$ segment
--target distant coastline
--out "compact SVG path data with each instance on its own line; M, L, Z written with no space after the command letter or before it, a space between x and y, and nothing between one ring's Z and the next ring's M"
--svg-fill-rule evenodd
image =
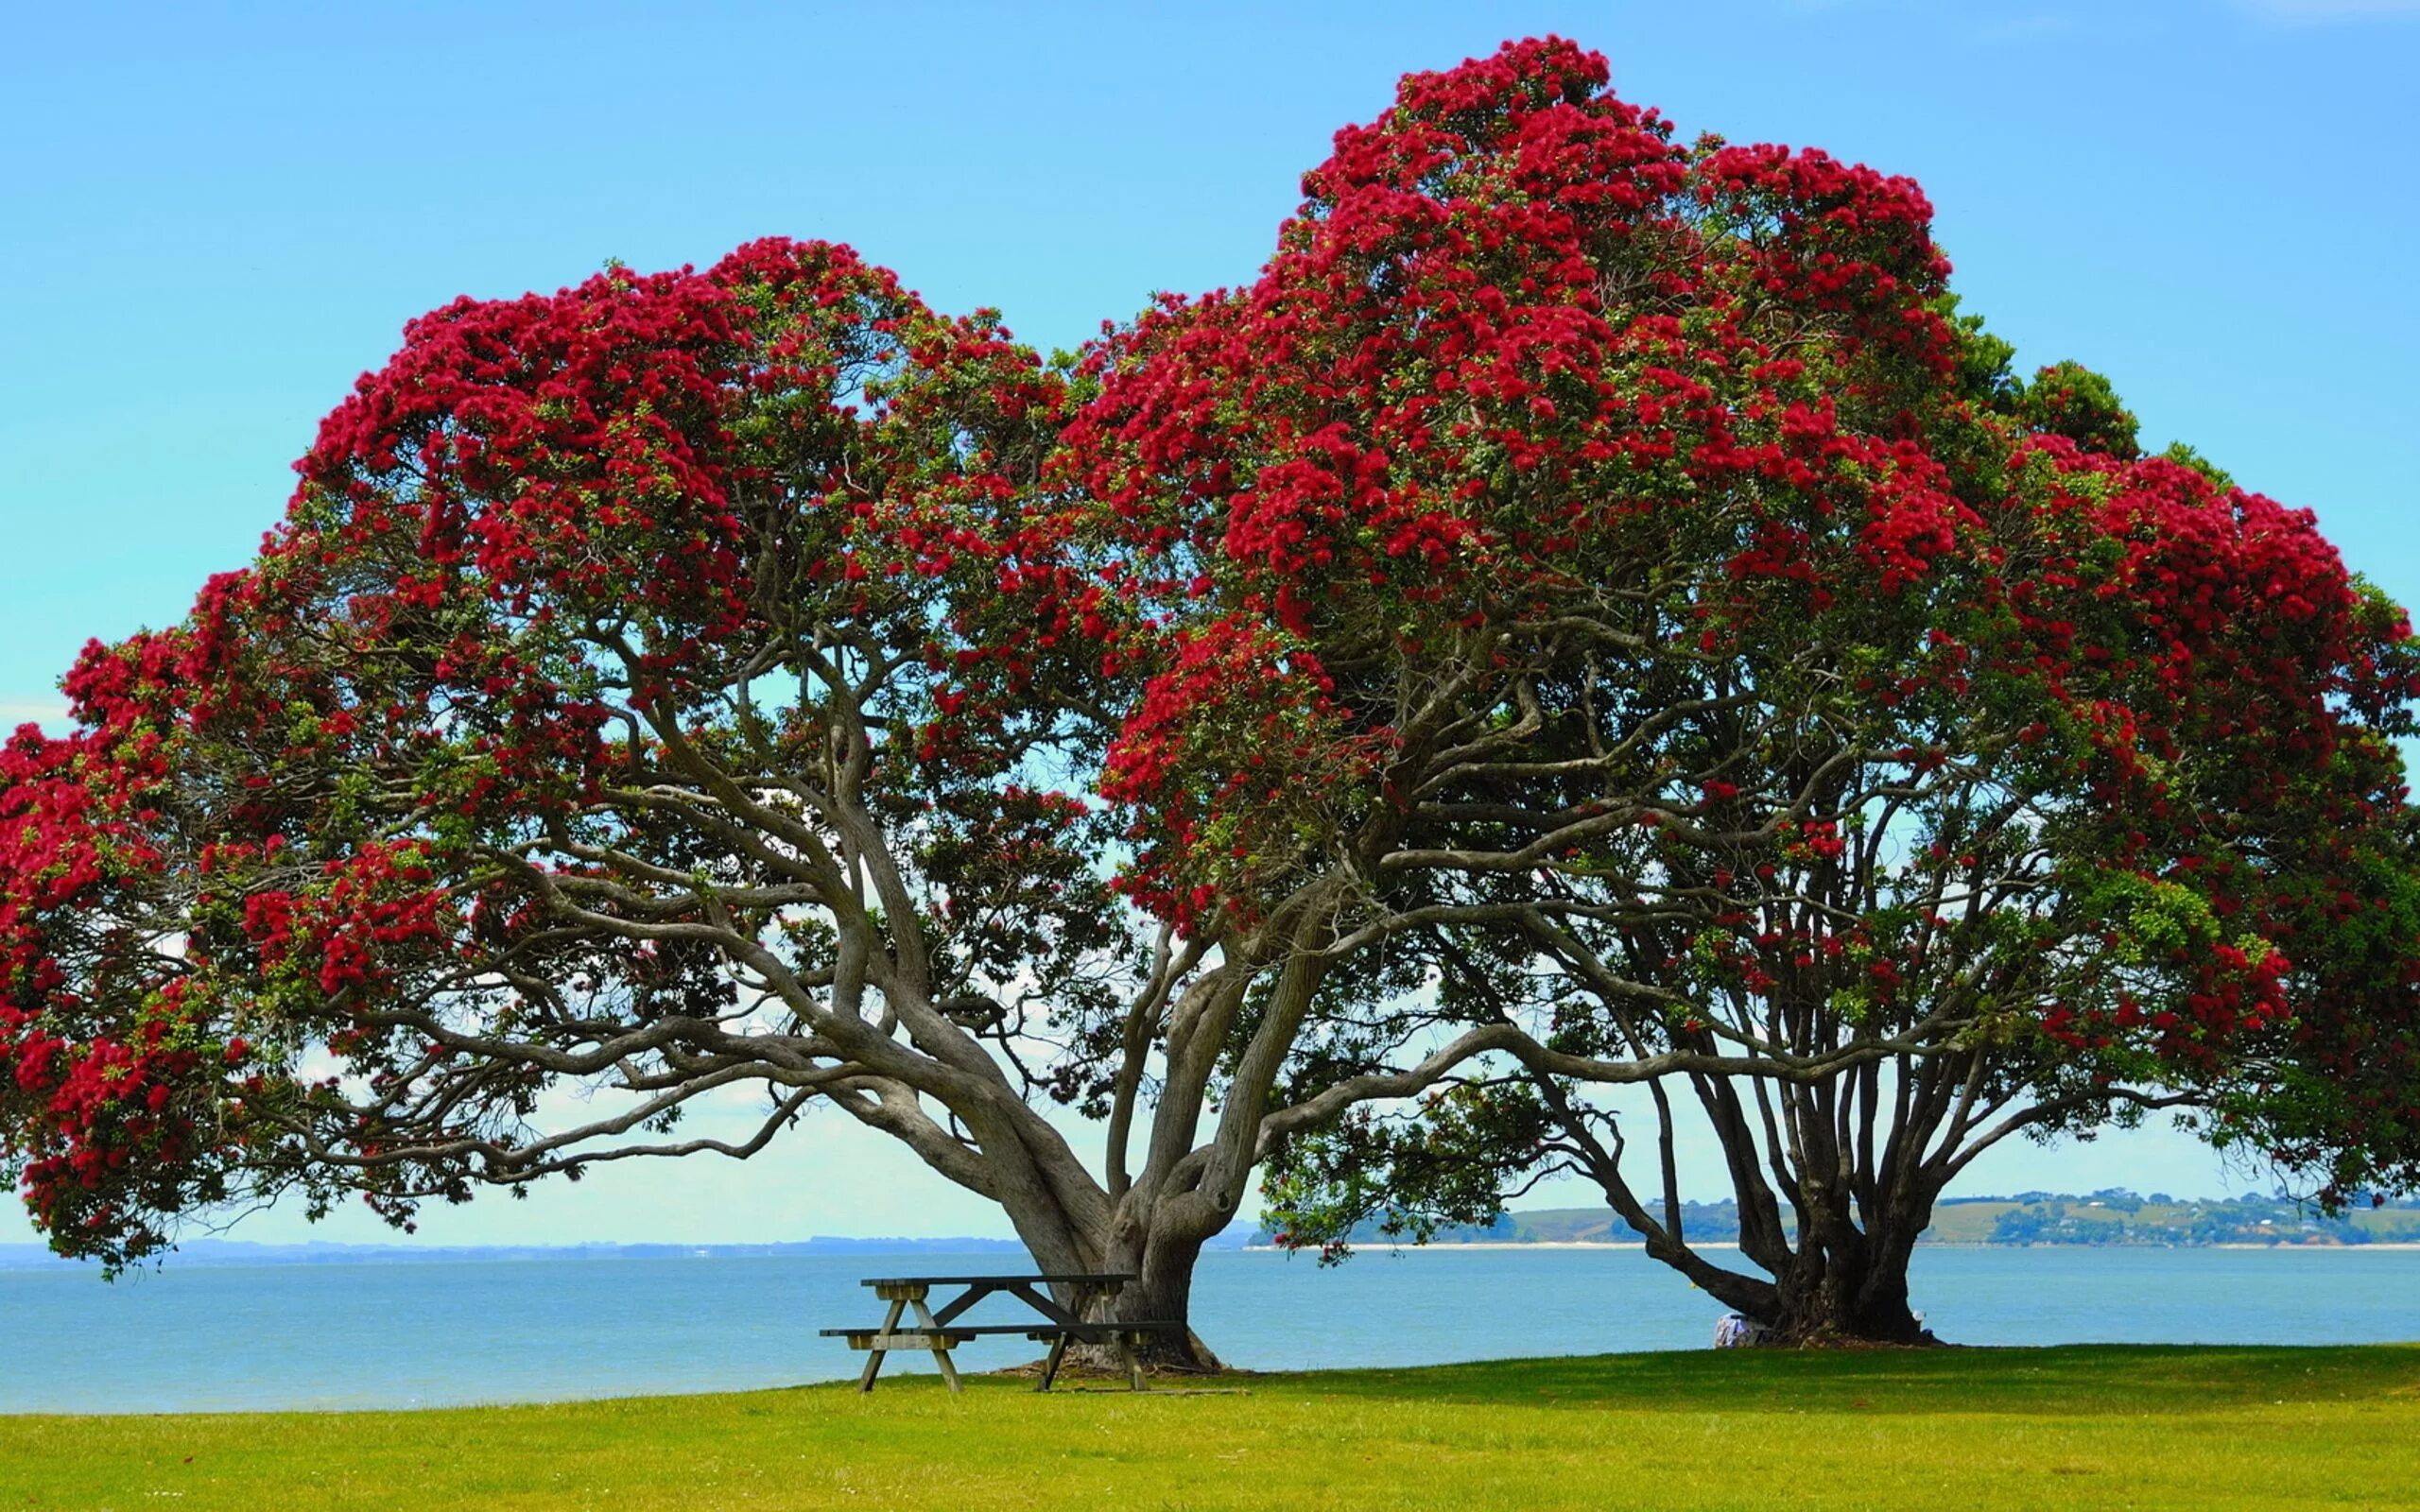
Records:
M2083 1194L2040 1192L1954 1197L1938 1203L1919 1244L1973 1247L2380 1247L2390 1245L2420 1245L2420 1202L2353 1203L2335 1213L2286 1195L2193 1198L2112 1188ZM1362 1222L1345 1238L1354 1247L1407 1247L1425 1232L1428 1246L1518 1247L1548 1245L1574 1247L1636 1247L1640 1238L1604 1207L1508 1211L1486 1224L1421 1223L1415 1214ZM1680 1203L1677 1229L1701 1247L1729 1246L1741 1230L1738 1208L1727 1201ZM1266 1246L1272 1237L1267 1225L1250 1243Z
M2341 1250L2420 1250L2420 1201L2405 1200L2327 1215L2285 1197L2180 1198L2109 1189L2084 1195L2041 1193L1955 1198L1941 1203L1920 1244L1926 1247L2068 1249L2085 1247ZM935 1238L821 1236L788 1242L689 1245L664 1243L487 1246L308 1243L268 1244L206 1236L183 1245L167 1262L178 1267L387 1263L391 1264L772 1258L793 1256L1014 1255L1023 1263L1024 1246L1017 1239L948 1236ZM1349 1237L1355 1248L1373 1250L1627 1250L1644 1247L1606 1208L1531 1209L1505 1213L1489 1226L1436 1226L1426 1245L1366 1223ZM1726 1203L1683 1203L1682 1230L1699 1247L1727 1247L1738 1233L1737 1209ZM90 1269L34 1244L0 1244L0 1272ZM1213 1251L1274 1253L1268 1229L1237 1225L1208 1243Z

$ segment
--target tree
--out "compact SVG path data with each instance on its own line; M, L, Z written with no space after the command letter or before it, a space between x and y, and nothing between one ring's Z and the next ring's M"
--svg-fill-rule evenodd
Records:
M1369 1109L1284 1131L1269 1190L1292 1243L1335 1243L1373 1212L1410 1226L1484 1219L1510 1186L1559 1168L1585 1173L1657 1257L1789 1339L1913 1339L1907 1257L1946 1183L1992 1143L2189 1108L2341 1194L2420 1175L2411 819L2393 740L2410 731L2414 652L2403 614L2346 574L2308 517L2230 487L2187 455L2145 459L2107 383L2067 364L2017 385L2001 345L1956 310L1917 186L1806 150L1673 142L1666 123L1606 94L1602 60L1550 39L1406 82L1387 117L1342 133L1259 280L1232 293L1167 304L1114 346L1087 485L1161 569L1150 622L1214 673L1164 684L1154 740L1125 747L1123 780L1151 789L1140 871L1176 897L1236 897L1314 869L1354 878L1334 937L1367 944L1299 1062L1420 1087L1444 1057L1453 1085L1391 1119ZM1675 1098L1692 1101L1720 1138L1755 1275L1701 1255L1681 1226ZM1658 1151L1643 1177L1598 1091L1644 1082Z
M240 1150L251 1181L361 1191L399 1221L419 1199L716 1141L621 1142L668 1131L688 1100L723 1086L761 1084L769 1099L752 1150L820 1095L1022 1213L1046 1255L1078 1246L1053 1181L1073 1157L982 1045L1013 1038L1033 1003L1147 990L1091 866L1082 806L1027 780L1070 739L1072 601L1021 510L1054 433L1064 387L987 319L943 320L841 247L764 241L700 275L608 273L556 296L455 304L412 323L404 351L324 423L287 517L251 569L213 580L185 626L89 652L66 685L82 729L61 742L21 730L8 775L9 979L21 1127L59 1145L24 1174L59 1242L122 1260L157 1246L178 1204L65 1177L146 1167L133 1120L70 1122L55 1092L130 1037L200 1045L231 1071L167 1093L168 1147L209 1164ZM628 1094L611 1113L546 1133L530 1123L542 1089L602 1079ZM948 1114L930 1113L897 1073L942 1090ZM117 1096L160 1094L101 1071Z
M89 650L65 682L78 728L62 738L19 730L0 768L0 1156L57 1248L121 1264L169 1245L184 1214L299 1189L316 1212L356 1192L399 1225L420 1205L640 1156L750 1155L821 1104L903 1142L941 1175L999 1202L1046 1268L1139 1271L1113 1315L1184 1319L1198 1248L1231 1219L1258 1151L1267 1094L1313 978L1290 965L1298 907L1234 928L1194 912L1184 932L1120 903L1109 887L1110 816L1080 800L1140 684L1118 661L1115 569L1087 558L1049 472L1071 389L989 318L943 318L842 247L767 240L700 273L607 273L555 295L452 304L409 325L404 349L324 422L286 516L250 568L212 580L184 624ZM761 1091L758 1123L746 1138L683 1137L683 1110L727 1088ZM1104 1120L1102 1163L1089 1168L1046 1113L1053 1099Z

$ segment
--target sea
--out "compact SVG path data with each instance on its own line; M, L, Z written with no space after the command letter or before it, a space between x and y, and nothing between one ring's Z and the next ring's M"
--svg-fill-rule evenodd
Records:
M0 1269L0 1413L107 1413L403 1408L765 1388L854 1376L862 1359L818 1329L877 1322L881 1308L859 1281L877 1275L998 1274L1018 1269L1014 1254L905 1254L567 1258L541 1254L503 1261L166 1265L105 1283L92 1271L63 1268ZM1476 1359L1709 1348L1721 1306L1635 1248L1512 1247L1366 1248L1340 1266L1322 1267L1311 1255L1233 1249L1205 1253L1196 1273L1195 1330L1228 1363L1259 1370L1408 1366ZM1919 1249L1912 1269L1914 1302L1942 1339L1973 1346L2071 1343L2327 1344L2420 1340L2420 1249L2376 1246L2264 1248L1939 1247ZM980 1338L956 1355L962 1369L1002 1368L1032 1356L1037 1347L1017 1338ZM994 1297L966 1321L1016 1321L1014 1303ZM928 1356L894 1353L885 1374L933 1369Z

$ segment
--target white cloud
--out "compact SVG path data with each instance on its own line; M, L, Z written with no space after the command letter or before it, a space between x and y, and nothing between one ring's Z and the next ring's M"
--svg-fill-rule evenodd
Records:
M67 723L68 711L64 702L57 698L34 698L0 696L0 733L9 730L24 723L30 722L55 726Z

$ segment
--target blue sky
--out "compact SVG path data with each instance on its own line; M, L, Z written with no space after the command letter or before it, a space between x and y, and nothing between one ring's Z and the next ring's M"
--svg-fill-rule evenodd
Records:
M94 5L13 8L0 93L0 725L56 712L55 679L84 640L176 619L207 573L239 564L280 509L319 417L392 350L404 320L452 297L559 287L614 257L642 267L708 262L747 237L775 233L849 240L947 310L993 303L1028 340L1070 346L1160 288L1197 290L1248 278L1336 127L1376 114L1402 71L1444 66L1515 35L1558 31L1608 53L1618 88L1696 131L1815 146L1924 182L1965 300L2032 365L2072 356L2112 375L2155 445L2187 438L2249 486L2315 510L2350 562L2410 603L2420 599L2412 500L2420 446L2409 366L2420 343L2420 0L2264 0L1500 4L1368 3L1184 8L1037 1L1016 6L749 4ZM1003 1232L997 1216L905 1159L815 1127L749 1168L617 1169L579 1188L437 1215L438 1241ZM2233 1181L2187 1140L2151 1134L2058 1151L2017 1150L1977 1168L1968 1189L2115 1185L2207 1193ZM243 1237L299 1237L299 1216L248 1221ZM370 1237L350 1218L324 1236Z

